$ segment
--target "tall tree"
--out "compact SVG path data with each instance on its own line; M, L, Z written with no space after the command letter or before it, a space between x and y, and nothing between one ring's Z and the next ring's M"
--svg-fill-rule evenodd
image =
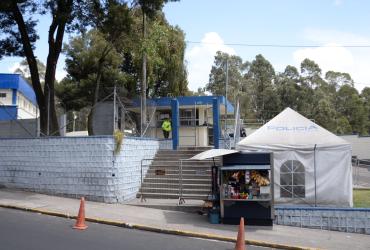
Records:
M257 118L260 119L266 120L271 118L278 113L279 101L276 90L276 87L274 82L275 78L275 72L273 67L269 61L259 54L255 58L251 63L250 68L248 72L245 77L251 85L252 93L250 97L252 102L253 108L255 110Z
M87 1L81 0L35 1L15 0L4 0L0 2L0 29L2 32L0 39L0 58L3 56L17 56L26 57L29 66L32 84L40 111L40 128L42 133L47 134L49 130L58 133L59 129L55 110L54 87L56 68L60 53L62 48L62 44L66 29L72 30L78 27L85 27L81 22L88 6ZM35 13L41 14L48 14L52 17L48 32L48 54L45 75L45 85L42 89L39 68L37 64L37 59L34 53L35 43L39 37L35 29L37 22ZM48 118L50 115L50 122Z
M284 108L289 107L295 110L300 110L300 106L301 101L300 96L301 87L298 85L300 80L300 76L298 70L293 66L288 65L285 69L283 73L279 74L276 78L277 88L277 93L279 97L280 101L281 110L286 109Z
M325 78L328 84L338 90L341 86L345 85L349 85L352 87L354 87L354 82L351 77L350 74L346 73L332 71L328 71L325 75Z
M31 84L32 84L32 81L29 67L28 63L26 59L25 59L20 62L19 67L17 67L14 71L14 73L16 73L20 74L24 78ZM45 77L46 67L43 62L38 59L36 59L37 61L37 66L39 70L39 75L41 83L43 84L45 80Z
M361 97L363 100L365 108L365 111L367 115L366 133L368 136L370 133L370 87L366 87L362 90L361 95Z
M368 120L368 115L365 108L363 98L362 100L360 96L355 88L348 85L343 85L339 90L337 94L337 102L336 104L337 110L342 116L346 117L350 124L354 133L366 134L366 127Z
M134 0L133 3L134 6L139 6L141 10L142 16L142 40L145 41L147 37L147 17L151 18L155 16L156 12L162 9L165 3L169 2L171 0ZM142 67L141 90L141 104L142 108L141 113L141 127L142 131L147 124L146 96L147 98L147 52L144 46L142 53Z
M226 91L226 74L228 74L227 97L231 102L235 104L237 99L241 92L243 83L244 82L243 75L247 67L247 64L244 64L242 60L239 56L231 55L221 51L217 51L216 56L215 54L214 64L211 69L209 77L209 81L206 86L206 90L210 92L215 95L225 95ZM228 68L228 72L226 72L226 68Z

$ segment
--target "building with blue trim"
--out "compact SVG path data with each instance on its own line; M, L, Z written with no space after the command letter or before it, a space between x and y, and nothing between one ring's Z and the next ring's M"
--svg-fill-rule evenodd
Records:
M21 119L33 119L37 117L39 112L37 107L36 96L32 87L18 74L8 74L0 73L0 121L5 121Z
M171 106L171 101L177 100L178 104L178 118L179 122L178 135L178 146L182 147L191 146L198 147L211 146L215 145L214 140L214 134L219 135L224 127L224 119L226 116L226 109L228 118L234 117L234 106L223 96L181 96L179 97L165 97L149 99L147 101L147 110L149 125L145 132L145 136L157 138L164 138L161 126L165 118L173 118L173 110ZM140 100L134 100L132 112L133 111L140 113ZM217 116L215 119L219 121L214 127L215 115ZM219 107L214 107L214 101L217 100L216 102ZM214 108L218 108L218 112L214 112ZM218 132L214 133L214 128L218 129Z

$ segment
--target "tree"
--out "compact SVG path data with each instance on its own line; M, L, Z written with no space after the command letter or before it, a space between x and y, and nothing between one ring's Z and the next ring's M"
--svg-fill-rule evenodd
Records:
M27 60L25 59L21 61L19 67L14 70L14 73L16 73L20 74L24 78L31 84L32 84L32 81L30 71ZM43 86L45 79L45 77L46 67L43 62L38 59L36 59L37 61L37 66L39 70L40 81Z
M183 32L179 28L170 26L161 12L146 23L150 29L144 45L138 32L141 26L141 19L137 9L130 9L127 16L121 14L115 21L119 24L105 25L100 23L109 18L109 11L101 15L95 29L74 38L64 47L67 57L66 64L67 76L58 87L58 95L69 109L78 110L85 106L92 107L96 104L97 100L103 98L111 93L114 85L120 87L120 96L133 98L140 94L140 86L136 83L140 83L141 76L142 48L146 48L148 61L147 68L148 87L145 95L152 97L185 95L187 90L186 72L184 62L185 41ZM122 24L121 32L118 32L120 23ZM93 134L90 123L89 134ZM89 121L92 121L93 111L91 113ZM116 27L110 31L109 27ZM131 27L125 27L126 23ZM125 9L121 12L126 13Z
M341 135L349 134L353 131L351 126L347 118L343 116L342 116L337 119L337 123L336 134Z
M185 95L187 88L187 73L184 62L185 46L185 36L181 28L170 26L162 14L159 14L148 23L148 27L151 27L147 37L146 52L148 65L147 66L147 92L146 96L154 97L167 96L174 96Z
M301 72L303 80L304 83L312 88L314 88L318 86L320 86L323 81L323 79L321 77L321 72L322 72L318 64L311 60L306 58L306 59L303 60L301 64Z
M134 6L139 6L141 10L142 18L142 40L145 41L147 36L146 17L152 18L156 12L162 9L164 4L170 0L134 0L133 2ZM141 119L141 124L142 128L146 126L147 122L146 98L147 94L147 59L146 48L144 47L142 54L142 62L141 95L141 104L142 108Z
M333 132L337 130L336 116L336 112L332 104L329 99L322 98L324 99L319 100L313 111L313 117L316 123L329 130L329 131L333 131Z
M56 92L58 97L60 98L67 110L79 110L85 107L92 107L96 104L98 99L106 96L111 93L114 85L120 86L124 87L125 76L120 69L122 59L120 53L114 48L107 50L102 60L102 52L109 46L111 46L100 32L96 30L91 30L84 35L73 38L69 43L65 45L67 78L63 79L61 83L57 85ZM97 84L99 86L97 92Z
M351 77L350 74L346 73L332 71L328 71L325 75L325 78L327 82L330 86L334 86L337 91L341 86L345 85L349 85L352 87L354 87L354 82Z
M256 118L266 120L271 118L278 113L279 101L276 90L276 87L274 83L275 77L275 72L273 67L268 60L267 60L261 55L257 55L250 65L249 71L245 75L245 79L249 82L252 93L250 96L253 109L255 110Z
M285 69L283 73L279 74L276 78L277 84L277 93L279 97L280 103L280 111L288 107L289 107L295 110L299 110L301 101L300 94L301 89L299 85L300 76L298 70L293 66L288 65Z
M361 97L364 103L366 115L367 113L367 118L366 130L366 134L370 134L370 87L366 87L362 90L361 95Z
M220 95L224 96L226 92L226 63L228 68L227 99L230 100L234 105L241 92L243 83L244 82L243 75L246 69L247 65L243 63L242 59L238 56L226 54L225 52L217 51L214 61L214 65L212 66L211 71L209 77L209 81L206 86L205 89L210 92L214 95Z
M59 134L58 123L55 110L54 87L56 68L59 56L61 52L63 39L66 29L72 31L79 27L85 27L83 20L88 20L83 18L84 14L89 6L88 1L80 0L39 1L11 0L3 0L0 4L0 29L2 32L0 39L0 58L4 56L18 56L25 57L29 66L31 80L32 84L40 111L40 128L42 133L47 134L49 130ZM48 54L45 75L45 86L42 88L40 77L40 70L37 64L37 59L34 53L35 41L39 38L35 29L37 22L34 18L36 14L51 14L51 22L48 32ZM51 121L47 120L50 113Z
M360 97L356 89L348 85L343 85L339 90L337 94L337 101L336 105L338 113L347 118L352 128L352 132L362 134L366 134L366 127L368 120L368 115L364 105L364 101Z

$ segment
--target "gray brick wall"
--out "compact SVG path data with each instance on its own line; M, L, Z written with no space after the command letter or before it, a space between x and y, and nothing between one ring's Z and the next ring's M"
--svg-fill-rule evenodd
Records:
M360 208L299 208L301 207L293 208L275 207L275 223L283 225L312 228L327 230L355 233L370 234L370 209Z
M113 137L107 136L105 137L64 137L29 139L0 139L0 185L12 188L18 188L36 192L77 198L83 196L90 200L112 203L125 201L134 198L140 185L140 163L142 158L153 158L159 147L158 141L148 139L124 138L121 151L117 156L112 153L115 145Z

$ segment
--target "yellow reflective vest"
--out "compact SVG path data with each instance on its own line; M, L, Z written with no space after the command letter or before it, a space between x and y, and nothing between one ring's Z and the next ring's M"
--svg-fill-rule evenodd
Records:
M170 132L171 130L171 122L167 120L165 120L162 124L162 129L165 131Z

